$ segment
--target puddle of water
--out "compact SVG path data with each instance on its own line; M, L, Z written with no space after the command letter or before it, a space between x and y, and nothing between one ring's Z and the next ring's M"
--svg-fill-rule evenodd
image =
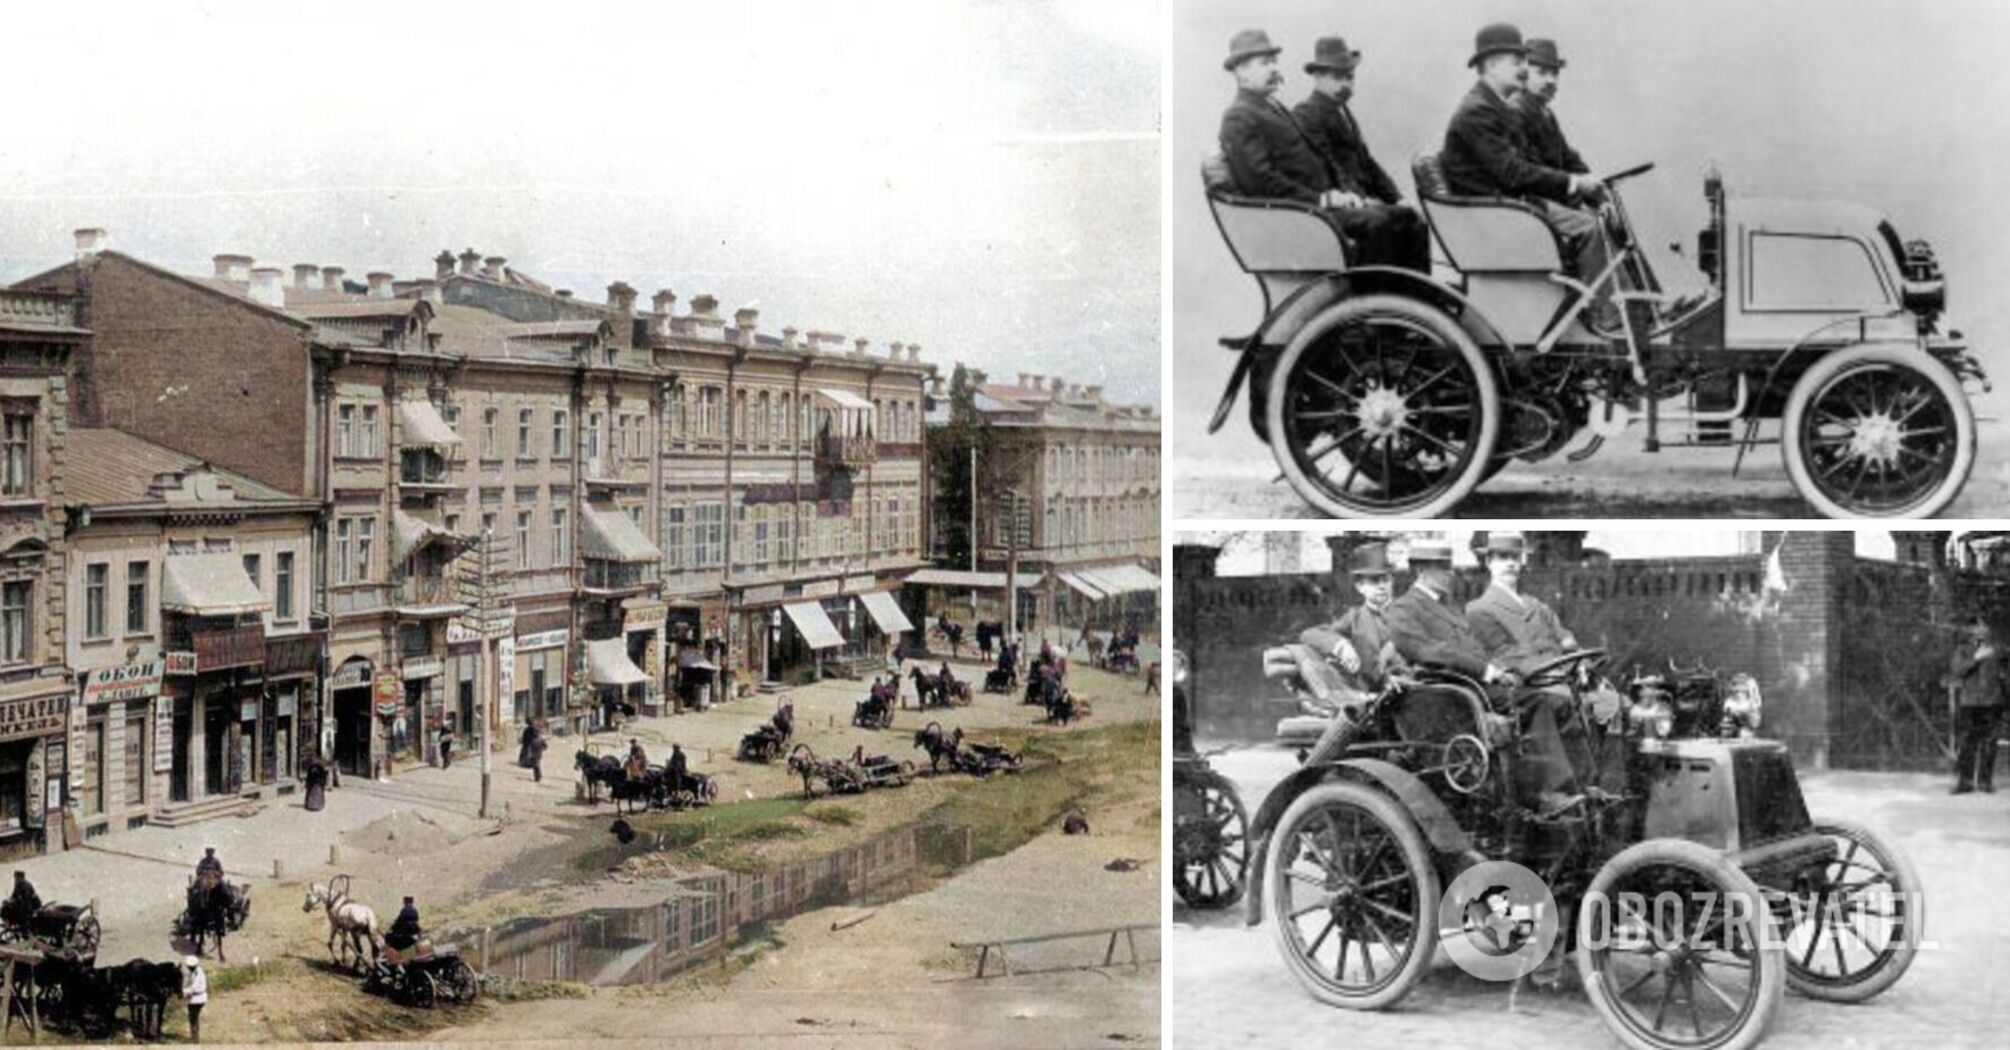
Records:
M594 909L557 917L528 917L457 934L452 938L482 973L521 980L574 982L601 987L660 983L703 963L720 962L746 929L833 904L870 905L895 899L920 889L931 872L963 867L973 858L969 827L911 823L888 831L863 842L755 873L730 873L677 880L668 899L648 906Z

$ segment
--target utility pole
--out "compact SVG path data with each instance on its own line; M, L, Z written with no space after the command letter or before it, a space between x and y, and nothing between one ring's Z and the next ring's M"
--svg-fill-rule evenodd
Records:
M1021 496L1017 489L1008 489L1003 493L1008 537L1006 585L1007 621L1007 640L1015 643L1019 640L1017 590L1018 562L1021 524L1020 520Z
M494 644L496 631L501 620L499 585L508 548L488 529L475 545L473 562L470 566L464 557L461 561L458 582L460 602L474 609L474 629L479 639L484 665L485 702L477 705L481 774L479 816L484 819L492 817L493 751L493 711L499 710L502 700L499 694L501 673L499 647Z

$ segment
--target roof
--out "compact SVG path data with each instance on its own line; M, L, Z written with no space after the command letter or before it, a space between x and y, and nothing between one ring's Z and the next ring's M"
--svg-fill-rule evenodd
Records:
M407 317L420 307L424 300L359 297L345 297L339 300L293 303L290 296L286 308L289 313L309 319L362 318L398 318Z
M263 611L271 606L247 574L240 554L231 553L171 555L165 560L162 609L204 616L224 616Z
M229 494L239 504L275 503L288 505L307 501L232 471L208 466L203 460L113 428L73 426L69 431L65 473L66 502L71 505L106 505L157 502L165 506L170 502L155 486L161 475L182 475L204 470L226 486Z

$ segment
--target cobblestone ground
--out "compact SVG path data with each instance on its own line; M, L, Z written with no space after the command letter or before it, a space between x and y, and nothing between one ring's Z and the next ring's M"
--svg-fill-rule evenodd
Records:
M1829 773L1804 775L1801 782L1812 814L1849 816L1890 833L1916 865L1929 898L1925 936L1937 950L1922 950L1901 982L1876 1000L1853 1006L1819 1002L1788 994L1764 1044L1770 1050L1823 1047L1999 1047L2010 1008L2010 793L1949 797L1949 778L1910 774ZM1523 989L1510 1009L1507 986L1472 979L1439 954L1433 970L1395 1010L1368 1013L1339 1010L1317 1004L1287 975L1268 926L1245 928L1240 907L1225 913L1197 913L1175 903L1166 949L1174 1042L1189 1047L1310 1045L1312 1041L1374 1047L1542 1047L1548 1050L1618 1046L1572 978L1555 991ZM1251 811L1295 763L1290 753L1259 747L1213 757L1215 767L1235 781Z

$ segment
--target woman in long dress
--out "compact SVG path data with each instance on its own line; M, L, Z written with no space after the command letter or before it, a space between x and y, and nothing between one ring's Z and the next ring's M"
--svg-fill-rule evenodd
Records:
M325 804L325 796L329 773L325 761L317 754L309 759L305 773L306 786L305 807L308 811L317 812L321 811Z

